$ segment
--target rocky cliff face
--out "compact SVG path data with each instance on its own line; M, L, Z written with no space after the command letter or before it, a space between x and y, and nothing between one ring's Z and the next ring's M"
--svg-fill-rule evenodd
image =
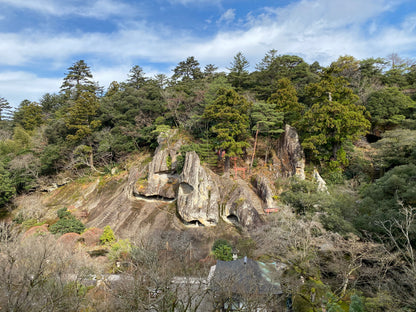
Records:
M169 199L175 199L178 183L178 176L174 174L176 168L177 158L179 154L179 150L182 144L182 140L173 141L173 138L177 135L177 130L159 135L158 140L158 146L151 162L148 167L148 171L147 184L138 190L139 194L148 197L159 197Z
M285 125L285 131L279 139L278 144L276 150L277 158L273 158L273 166L276 173L276 178L282 177L286 178L289 177L296 176L301 179L305 179L305 175L304 171L305 165L305 160L304 153L299 140L298 135L295 128L294 128L289 125Z
M206 226L217 225L219 217L218 212L218 204L220 200L220 192L218 186L218 177L209 170L202 167L198 155L194 152L187 152L184 167L179 179L179 186L177 194L177 209L178 213L185 222L190 223L198 222Z

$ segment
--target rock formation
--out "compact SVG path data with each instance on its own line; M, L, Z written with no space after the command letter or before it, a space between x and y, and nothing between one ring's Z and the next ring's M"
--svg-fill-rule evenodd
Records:
M328 192L327 188L326 183L320 175L316 168L315 168L313 172L313 177L317 184L317 191L322 192Z
M179 186L177 194L177 209L178 213L184 221L189 223L198 222L206 226L218 224L218 203L220 199L220 194L217 181L215 181L214 174L208 169L202 168L198 155L194 152L187 152L183 170L179 179Z
M305 179L305 175L304 171L305 165L305 159L303 150L299 141L298 135L295 128L294 128L289 125L285 125L285 132L280 136L276 150L277 156L273 161L273 166L276 173L276 178L283 177L285 178L295 176L303 180Z
M271 183L267 178L259 175L255 175L257 176L252 177L251 182L257 194L263 202L265 210L267 208L275 208L275 204L273 198L273 193L271 187L270 188Z
M259 225L263 222L259 215L259 211L262 212L262 203L259 197L253 191L245 181L241 180L233 181L230 179L225 179L221 182L223 183L222 201L220 205L220 215L224 221L240 225L246 228L252 228Z
M174 138L177 133L177 130L164 133L158 136L158 146L151 162L148 168L148 176L145 185L138 190L139 194L148 197L159 197L169 199L173 199L176 197L177 179L177 175L173 174L175 170L177 157L179 154L179 150L182 144L181 140L174 142Z

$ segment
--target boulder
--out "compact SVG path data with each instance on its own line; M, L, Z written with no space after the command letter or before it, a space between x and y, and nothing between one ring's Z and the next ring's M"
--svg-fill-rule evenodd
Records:
M263 203L263 205L265 209L270 208L275 208L275 204L273 198L273 193L271 187L270 188L271 183L267 178L259 175L255 175L257 176L252 177L251 182L258 196L259 196Z
M218 222L218 204L220 200L220 193L217 180L215 174L201 166L199 156L193 151L188 153L187 151L183 170L179 178L179 184L177 194L177 210L182 220L188 223L194 223L209 226L216 225Z
M176 191L178 179L178 175L174 174L176 168L177 158L179 154L179 150L182 144L182 140L174 141L174 138L177 133L177 130L170 131L161 133L158 138L158 146L151 162L148 167L148 175L145 187L139 189L140 194L147 197L160 197L168 199L174 199L176 196Z
M289 125L285 125L285 131L280 137L277 145L276 152L276 156L273 160L273 165L276 177L276 178L283 177L285 178L295 176L303 180L305 179L305 175L304 171L305 165L305 158L303 150L301 145L299 139L296 129Z
M313 177L315 181L317 184L317 191L320 192L328 192L327 188L326 183L320 175L316 168L315 168L313 172Z
M241 180L233 181L230 179L222 179L222 200L220 206L220 213L223 220L230 223L241 225L246 228L253 228L263 223L259 213L262 209L262 203L260 199L249 186L245 181Z

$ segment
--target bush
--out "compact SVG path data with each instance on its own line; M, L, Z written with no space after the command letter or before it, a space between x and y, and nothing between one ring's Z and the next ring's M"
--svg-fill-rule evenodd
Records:
M223 239L217 239L214 243L212 249L212 251L216 259L224 261L231 261L232 259L232 247L230 243L227 240Z
M108 226L108 225L104 227L104 231L102 235L100 236L100 240L101 244L110 244L115 241L115 236L113 231L110 226Z
M63 208L62 208L57 211L57 215L59 218L60 219L68 218L72 216L70 212L68 211L66 207L65 207Z
M72 217L64 218L59 220L49 228L50 232L54 234L62 234L60 235L67 233L76 233L81 234L85 229L85 227L83 223L75 218L76 217L70 216Z

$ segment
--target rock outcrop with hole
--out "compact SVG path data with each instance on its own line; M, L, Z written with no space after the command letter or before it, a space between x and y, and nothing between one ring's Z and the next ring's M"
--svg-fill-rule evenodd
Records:
M276 178L283 177L285 178L295 176L303 180L305 179L305 174L304 170L305 166L305 158L303 150L299 140L298 134L295 128L294 128L289 125L285 125L285 132L280 136L276 150L277 158L273 158L273 165L276 177Z
M234 181L230 179L226 178L222 180L222 193L223 197L220 206L220 214L224 221L233 223L248 228L253 228L263 223L259 212L262 212L262 203L260 199L244 180L238 180Z
M201 166L199 156L194 152L187 152L183 170L179 179L179 184L177 196L177 209L178 213L183 220L188 223L198 222L206 226L217 225L219 217L218 212L218 204L220 200L220 192L218 186L218 177L208 169Z
M178 176L174 174L176 167L177 157L179 154L179 150L182 144L182 140L173 140L177 134L177 131L169 131L171 132L162 133L158 138L158 146L151 162L148 167L148 175L146 183L139 191L140 194L147 197L159 197L167 199L175 199L178 183Z

